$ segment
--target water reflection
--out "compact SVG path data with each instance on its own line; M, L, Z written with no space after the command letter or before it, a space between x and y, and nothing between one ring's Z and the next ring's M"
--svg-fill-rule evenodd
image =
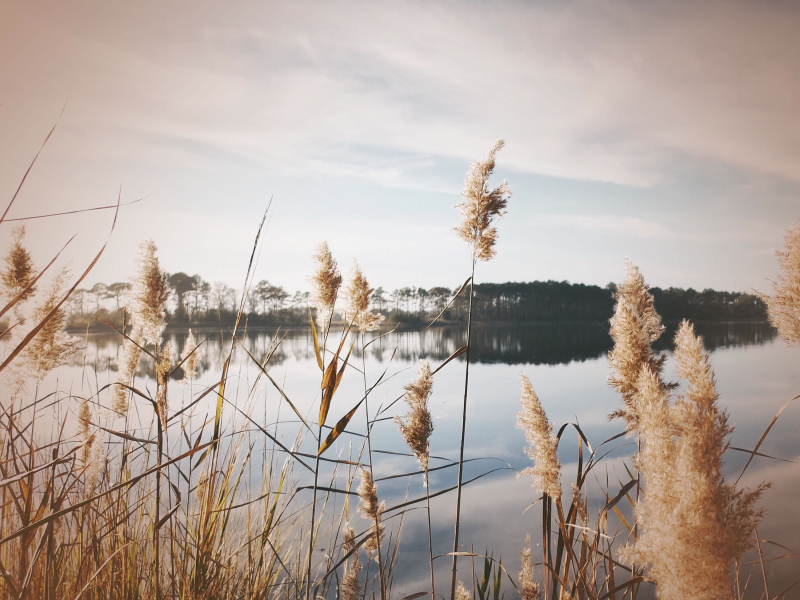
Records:
M555 365L592 360L604 356L613 346L605 323L591 322L587 323L502 324L478 324L474 327L471 360L476 363ZM368 356L379 363L387 362L396 348L395 359L404 362L414 362L421 358L443 361L460 347L466 345L465 327L441 327L425 331L397 331L381 337L367 348ZM282 337L282 342L270 360L271 365L280 365L289 360L307 360L313 358L313 341L310 330L302 328L283 331L248 331L241 337L245 346L258 360L263 361L275 336ZM763 344L776 338L776 331L767 322L696 323L696 331L703 337L705 348L711 351L723 348ZM199 351L199 371L203 372L221 366L229 350L230 338L226 332L202 330L195 332L197 340L205 340ZM88 362L99 371L115 371L120 339L116 333L90 335ZM183 351L188 332L172 332L165 336L176 359ZM679 323L666 323L666 331L653 347L658 350L671 350L673 337ZM141 361L139 375L154 376L152 364L148 361ZM84 356L77 356L73 359L75 366L83 362ZM183 377L182 370L172 373L175 380ZM330 335L338 340L341 331L333 330ZM353 355L360 359L360 348L353 349Z

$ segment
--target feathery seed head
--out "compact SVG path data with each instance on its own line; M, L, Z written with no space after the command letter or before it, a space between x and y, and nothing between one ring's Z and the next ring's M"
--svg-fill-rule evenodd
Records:
M800 222L791 226L785 235L785 249L776 252L781 269L778 279L773 283L774 295L758 294L767 304L769 319L773 326L777 329L782 340L790 346L800 346Z
M5 258L6 268L2 273L2 282L8 298L14 298L27 286L34 277L34 266L29 252L22 244L26 232L25 225L18 225L13 229L11 246ZM36 287L31 287L20 300L28 299L34 292Z
M561 469L560 461L557 455L557 440L553 432L553 426L548 420L542 406L527 377L521 374L520 379L522 389L521 394L522 411L517 415L517 428L523 430L529 445L525 452L534 461L534 465L524 470L517 476L532 475L532 486L535 491L544 493L554 499L559 499L561 495L560 473Z
M363 545L366 550L370 553L377 552L379 541L383 541L385 529L384 525L380 523L380 514L385 508L385 503L379 501L377 489L370 471L361 466L361 482L357 490L360 500L359 510L372 524L372 532L369 538ZM375 529L376 525L378 529L379 540L376 536Z
M168 343L164 345L156 363L156 377L158 389L157 392L157 411L163 428L165 431L167 427L168 409L167 396L169 375L171 370L171 345Z
M62 269L53 279L46 291L40 304L35 308L30 320L37 325L53 313L44 325L23 351L22 362L23 368L37 381L41 381L45 375L54 369L65 364L78 347L79 339L65 332L66 320L66 311L62 308L55 309L61 303L68 274L67 269Z
M181 357L185 383L195 378L197 374L197 365L199 361L199 355L196 351L197 345L195 338L190 328Z
M616 301L615 312L610 321L610 334L614 342L614 347L608 356L612 370L610 383L621 395L626 407L612 416L623 416L630 432L636 428L637 408L635 403L636 385L641 368L647 367L657 375L661 373L665 356L655 357L650 344L659 338L664 329L660 317L654 308L652 296L639 269L626 259L627 276L625 282L620 284L615 295Z
M121 385L114 386L113 394L114 400L113 410L121 414L125 414L128 410L128 400L130 392L125 386L130 385L132 377L135 374L142 351L139 345L135 344L131 340L125 339L120 350L116 383Z
M358 575L361 569L358 552L355 542L355 532L348 522L344 527L343 550L345 554L355 550L351 556L349 565L346 564L346 569L341 584L340 597L344 600L358 600L361 595L361 588Z
M138 264L138 271L133 283L132 306L132 320L142 344L160 345L162 334L166 325L164 320L166 303L169 297L169 290L167 274L161 270L159 261L156 254L157 248L152 240L147 240L140 245L140 252Z
M459 236L471 246L474 260L488 261L495 256L494 246L497 238L497 230L492 223L504 215L508 199L512 196L505 180L499 187L490 190L487 184L495 166L496 153L505 146L503 140L498 140L493 146L486 159L475 162L467 174L461 196L465 199L457 206L462 216L462 221L455 229Z
M526 541L527 546L523 548L521 553L522 561L522 566L518 576L518 580L520 585L519 591L522 600L539 600L541 597L541 589L539 583L533 579L533 567L531 561L531 557L530 536L528 534Z
M421 362L417 379L405 387L406 393L405 399L410 409L404 422L399 416L394 418L406 442L420 463L421 468L426 472L425 485L427 485L427 473L430 447L429 439L433 431L432 418L428 406L428 402L432 389L433 382L429 362L426 360Z
M350 275L350 279L345 294L347 301L345 316L346 321L353 321L361 332L374 331L385 318L382 314L373 314L369 309L369 302L373 289L370 287L366 278L361 271L355 260Z
M342 280L337 264L330 251L327 242L323 241L318 244L312 256L315 264L315 270L310 279L312 290L312 300L316 306L318 327L324 331L328 328Z
M458 581L458 584L456 589L455 598L457 600L471 600L471 596L469 592L465 586L462 581Z

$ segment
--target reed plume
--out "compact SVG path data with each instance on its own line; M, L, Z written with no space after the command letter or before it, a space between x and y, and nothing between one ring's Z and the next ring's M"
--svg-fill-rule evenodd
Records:
M358 551L355 541L355 532L348 522L344 526L343 549L345 555L352 551L353 553L350 559L349 564L345 563L345 570L340 589L340 596L341 600L358 600L361 596L361 587L358 574L361 570Z
M623 417L630 432L636 428L638 416L636 404L636 393L640 370L645 367L657 375L661 373L666 355L655 356L650 345L660 337L664 329L659 314L655 311L653 298L639 269L626 259L627 276L625 282L620 284L615 295L616 302L614 314L610 321L610 334L614 342L614 346L608 357L611 364L612 374L609 380L611 384L621 394L625 407L611 415Z
M140 246L140 251L137 274L133 282L133 289L131 310L135 328L138 330L138 336L143 344L160 345L163 332L166 325L165 320L165 306L170 294L166 273L161 269L157 254L157 248L152 240L146 240Z
M169 290L166 273L161 270L156 247L152 239L141 243L136 275L132 283L132 298L129 307L132 325L129 338L123 342L116 384L114 391L114 410L123 414L127 412L129 391L122 385L130 385L131 379L135 373L142 350L140 346L150 344L157 347L161 344L163 332L166 326L165 319L165 308L169 295Z
M430 447L429 439L433 431L432 418L428 406L428 401L432 390L433 382L429 362L426 360L421 362L416 380L405 387L406 392L405 399L410 409L406 416L405 422L399 415L394 418L404 439L416 457L425 473L425 481L427 486L427 475Z
M648 369L642 369L638 383L639 429L641 448L636 461L645 481L644 495L636 507L636 517L642 533L624 555L629 559L647 566L651 578L657 582L658 597L662 600L676 600L690 597L705 600L728 597L730 593L729 575L731 567L751 545L749 541L762 513L755 506L765 486L750 491L736 490L722 475L723 456L727 446L726 438L732 431L725 413L719 407L714 375L700 337L695 335L692 325L683 320L675 337L677 373L685 382L685 389L671 405L668 394L655 373Z
M315 264L315 270L310 279L312 290L312 299L317 309L317 322L320 329L327 331L334 309L339 289L342 283L342 278L336 262L331 253L327 243L323 241L318 244L312 256Z
M346 299L345 320L353 321L362 333L375 330L385 318L382 314L372 313L369 309L370 298L373 291L359 267L358 263L354 260L345 294Z
M184 374L184 383L191 381L197 376L197 367L199 360L199 356L196 351L197 345L196 340L190 328L187 338L185 342L184 349L181 355L182 367Z
M462 581L458 581L458 584L455 593L455 600L472 600L469 592L465 586Z
M26 231L25 225L18 225L13 229L11 246L5 257L6 268L1 275L2 281L7 297L13 298L22 292L35 276L33 263L30 254L23 244ZM24 293L20 300L24 300L30 297L35 291L35 285Z
M39 382L51 371L65 364L78 347L79 339L65 332L66 320L66 311L62 308L58 308L49 318L24 350L21 365L30 377ZM47 289L43 298L33 311L31 318L32 322L38 324L45 320L61 302L68 274L67 269L62 269L53 279Z
M385 508L385 502L379 503L377 489L372 475L368 469L361 467L361 482L357 490L357 493L360 499L359 511L372 522L372 532L367 540L363 545L369 554L378 552L379 545L384 539L385 526L380 521L380 516Z
M800 223L791 226L785 235L785 249L776 252L781 269L777 280L773 283L774 295L758 294L767 304L769 320L777 330L782 340L791 346L800 346Z
M462 221L455 229L459 236L471 246L473 260L489 261L495 254L494 246L497 239L497 230L493 223L504 215L507 202L511 195L505 180L496 188L490 189L488 183L495 166L496 153L504 146L504 140L498 140L493 146L486 159L474 162L467 174L461 196L465 199L457 206L462 216Z
M540 600L541 596L541 589L538 581L535 581L533 575L533 566L531 562L531 557L530 536L526 536L526 545L521 552L522 564L521 569L518 575L519 589L520 596L522 600Z
M168 404L167 397L169 376L171 369L171 346L168 342L162 349L155 364L157 387L157 398L156 405L158 416L161 422L162 428L165 432L167 428L168 410Z
M547 418L542 406L527 377L521 374L520 379L522 389L521 396L522 411L517 415L517 428L522 429L529 445L525 452L534 461L534 465L523 470L517 477L528 475L532 476L532 486L535 491L544 493L555 500L559 500L561 496L561 489L560 476L561 466L557 453L557 440L553 432L553 427Z

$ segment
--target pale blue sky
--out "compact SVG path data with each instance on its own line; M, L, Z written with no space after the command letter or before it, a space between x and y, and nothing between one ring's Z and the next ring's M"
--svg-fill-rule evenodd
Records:
M553 279L604 285L622 277L624 255L640 265L652 285L741 290L766 289L777 268L773 255L789 225L800 217L800 9L792 3L750 2L607 2L135 2L0 2L0 197L10 199L31 158L67 100L59 125L9 217L113 203L121 183L124 201L149 194L147 200L124 210L108 251L90 281L123 279L130 275L137 243L148 236L156 240L166 270L198 273L208 280L241 285L256 226L271 196L274 204L256 276L293 289L305 288L313 245L326 238L344 270L356 257L372 283L386 287L456 285L466 277L468 251L451 230L459 218L455 206L469 162L483 156L496 138L506 139L496 172L514 192L501 225L497 259L479 268L478 281ZM108 212L29 223L30 244L41 261L79 230L71 261L76 272L105 239L111 216ZM2 224L0 238L7 241L11 226Z

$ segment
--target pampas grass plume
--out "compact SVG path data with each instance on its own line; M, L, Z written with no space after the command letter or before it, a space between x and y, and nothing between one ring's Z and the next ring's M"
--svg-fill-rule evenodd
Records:
M315 264L315 270L310 279L312 290L312 299L317 309L317 322L320 329L326 331L333 313L339 289L342 283L342 276L326 242L324 241L318 244L312 256Z
M776 251L781 269L778 279L773 283L774 295L758 294L766 302L770 321L777 330L782 340L791 346L800 346L800 223L792 225L785 235L785 250Z
M429 439L433 431L432 418L428 406L428 402L432 389L433 381L428 360L421 362L416 380L405 387L406 393L405 398L410 410L406 416L405 421L398 416L394 417L404 439L418 460L422 469L427 473L430 447ZM427 474L425 483L427 486Z
M545 493L550 497L557 500L561 498L561 490L560 475L561 467L557 452L557 440L553 432L553 426L548 420L539 400L528 378L521 374L520 379L522 389L521 394L522 411L517 415L517 428L523 430L529 445L525 452L534 461L534 465L524 470L517 476L532 475L532 486L535 491Z
M358 600L361 596L361 588L358 575L361 569L361 565L359 559L358 551L355 547L355 532L348 522L344 526L343 549L345 555L353 550L349 563L346 568L341 584L340 596L341 600Z
M373 291L356 261L354 261L345 293L346 300L345 319L349 321L353 321L360 331L365 332L376 330L385 317L383 315L372 313L369 309L370 298Z
M486 159L475 162L467 174L461 195L464 200L457 206L462 216L462 221L455 229L459 236L471 246L474 260L488 261L495 256L494 246L497 238L497 230L492 223L504 215L507 202L511 195L506 181L494 189L490 189L488 183L495 166L496 153L504 146L504 140L498 140L493 146Z
M379 540L376 536L375 529L377 525L377 534L383 542L385 526L380 523L380 514L385 508L385 503L379 503L377 489L372 476L369 470L361 467L361 481L357 491L360 501L359 510L372 524L371 528L373 532L363 546L370 553L377 552Z
M521 552L522 564L518 577L520 598L523 600L539 600L541 597L541 589L539 583L533 579L533 567L531 561L530 535L526 537L526 545Z
M197 367L199 360L199 356L196 351L197 345L196 340L190 328L187 338L185 342L184 349L181 355L182 365L184 373L184 383L194 379L197 374Z

